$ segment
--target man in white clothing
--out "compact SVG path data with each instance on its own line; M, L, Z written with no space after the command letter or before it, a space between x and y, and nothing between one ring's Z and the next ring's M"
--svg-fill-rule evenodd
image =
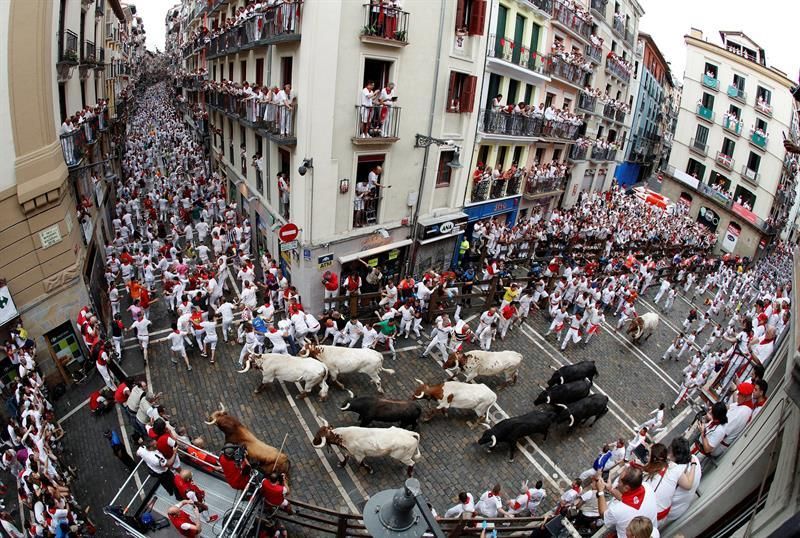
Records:
M641 468L627 467L620 476L618 489L611 488L607 491L615 498L608 504L605 495L608 487L602 478L595 479L593 487L598 500L598 513L603 517L606 528L616 532L617 538L627 538L626 530L631 520L639 516L645 517L651 521L653 527L652 538L659 538L657 514L658 511L655 494L649 486L643 483L643 474Z

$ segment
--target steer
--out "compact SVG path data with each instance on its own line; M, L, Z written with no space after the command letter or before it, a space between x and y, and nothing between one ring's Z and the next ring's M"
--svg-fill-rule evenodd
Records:
M517 381L519 367L522 361L522 355L514 351L504 351L494 352L474 350L467 352L457 351L451 354L443 365L444 369L450 371L457 367L464 376L467 382L471 382L476 376L492 376L504 374L505 380L500 389ZM451 379L456 378L454 373Z
M592 417L594 418L590 426L591 428L598 419L608 412L609 397L599 394L593 394L585 398L568 404L558 404L559 412L556 422L560 423L568 421L570 430L572 430L576 425L580 426Z
M383 368L383 357L381 353L372 349L362 349L317 345L308 342L298 354L301 357L311 357L320 361L328 368L331 383L343 389L344 385L338 381L338 375L358 372L367 374L376 386L380 395L384 392L381 385L380 372L386 372L393 375L395 370Z
M534 401L534 405L547 404L567 404L581 399L588 396L592 383L590 379L583 379L563 384L556 385L547 388L541 387L543 390Z
M646 334L645 341L651 337L659 322L659 315L654 312L647 312L630 320L626 333L630 335L633 343L638 343L642 336Z
M499 443L507 443L509 447L509 461L513 463L517 440L521 438L538 434L543 434L545 440L547 439L548 429L558 414L558 410L551 407L537 409L527 414L502 420L486 431L478 441L479 446L488 444L487 453Z
M573 364L567 364L555 370L547 384L548 386L552 386L586 378L591 380L599 374L596 368L595 361L583 361Z
M384 422L399 422L401 427L406 428L410 427L415 431L418 427L418 421L422 412L422 408L419 403L413 401L385 399L373 396L363 396L357 397L348 389L349 397L341 406L339 410L354 412L359 415L359 426L368 427L373 421Z
M286 454L260 440L234 417L227 414L224 405L220 402L220 409L213 412L205 423L209 425L216 425L223 433L225 437L225 442L244 446L247 450L247 458L253 466L257 467L264 473L268 475L273 472L289 474L290 462Z
M340 446L345 453L344 460L339 463L341 467L345 466L349 455L353 456L359 465L364 466L371 475L374 471L365 461L366 457L389 456L400 461L406 465L408 478L412 476L416 458L420 458L419 444L420 434L392 426L388 428L365 428L356 426L332 428L326 420L320 418L322 425L311 442L315 448L323 448L326 444Z
M441 384L429 385L418 379L414 379L418 385L412 396L415 399L424 399L437 401L438 405L434 412L440 412L447 417L449 408L470 409L475 412L479 420L488 425L488 412L491 406L496 403L497 397L495 393L484 384L476 384L453 381L447 381Z
M289 355L270 353L265 353L258 355L249 355L246 361L246 367L238 373L246 373L252 366L262 371L262 380L259 386L253 391L257 394L276 379L289 383L300 382L303 387L299 398L305 398L315 386L320 386L320 396L323 401L327 399L328 387L326 380L328 369L324 364L314 359L295 357Z

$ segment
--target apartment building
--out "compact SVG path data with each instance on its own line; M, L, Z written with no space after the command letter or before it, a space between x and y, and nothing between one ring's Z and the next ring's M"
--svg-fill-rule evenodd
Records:
M673 87L672 76L669 65L651 36L639 31L635 57L639 59L633 83L634 106L630 134L627 146L622 150L625 155L625 161L617 167L615 177L620 185L626 187L649 178L659 166L667 138L671 139L670 129L673 124L671 112L674 108L672 104Z
M483 0L433 1L414 0L403 3L402 11L381 3L337 2L295 2L271 6L240 24L229 24L245 1L186 2L182 6L182 95L191 110L204 110L208 113L212 167L227 178L229 196L253 222L258 248L271 251L312 309L322 304L321 274L328 269L344 274L379 265L385 274L399 275L410 269L449 266L457 255L457 244L469 216L461 211L469 173L459 162L473 153L477 85L485 54L487 2ZM242 99L238 92L220 89L245 84L285 91L279 103ZM297 242L279 240L278 230L289 222L300 228Z
M618 163L622 161L632 119L630 112L633 108L632 79L637 60L635 56L639 20L645 12L636 0L614 1L590 0L588 7L591 17L591 24L575 24L577 19L567 11L558 19L572 24L558 23L553 36L553 47L566 46L579 53L581 45L595 68L581 80L560 78L551 91L556 99L561 95L569 99L574 93L580 111L586 114L586 124L581 143L574 145L569 156L573 166L562 203L566 207L572 207L580 192L602 191L610 186Z
M761 252L783 227L794 202L793 172L782 145L783 135L796 139L796 104L789 91L793 84L781 71L767 66L764 49L741 32L720 31L720 44L709 42L700 31L692 29L686 37L687 59L683 83L683 96L668 170L663 176L662 193L687 207L690 215L719 234L718 250L751 257Z
M93 108L99 99L106 97L109 54L105 35L107 19L124 20L124 13L117 0L79 2L63 0L59 2L0 2L0 24L9 45L0 50L0 65L7 88L0 96L0 129L4 154L0 162L0 291L0 338L6 338L9 326L20 319L37 339L38 361L47 377L53 376L56 382L71 381L70 371L85 358L70 318L84 305L92 303L101 314L111 311L105 296L103 270L105 242L111 239L108 207L114 205L113 182L119 163L112 153L111 137L119 120L106 109ZM75 128L61 128L65 118L83 110L86 114ZM0 364L0 378L5 380L8 364Z

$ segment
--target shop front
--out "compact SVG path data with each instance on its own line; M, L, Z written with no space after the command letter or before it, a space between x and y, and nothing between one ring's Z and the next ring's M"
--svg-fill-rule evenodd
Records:
M412 262L412 273L418 276L430 267L438 271L455 266L458 262L460 239L466 229L469 218L465 212L459 212L438 217L420 218L418 222L414 258Z
M492 219L496 220L499 224L506 224L513 225L516 220L520 204L520 195L516 197L494 200L484 203L464 207L463 211L467 214L468 218L465 234L468 240L472 243L472 236L475 223Z

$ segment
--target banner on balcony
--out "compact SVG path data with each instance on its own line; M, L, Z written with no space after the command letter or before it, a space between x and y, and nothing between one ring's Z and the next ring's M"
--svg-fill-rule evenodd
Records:
M733 252L739 237L741 233L741 227L734 222L730 222L728 226L726 232L723 237L721 245L721 250L732 253Z

